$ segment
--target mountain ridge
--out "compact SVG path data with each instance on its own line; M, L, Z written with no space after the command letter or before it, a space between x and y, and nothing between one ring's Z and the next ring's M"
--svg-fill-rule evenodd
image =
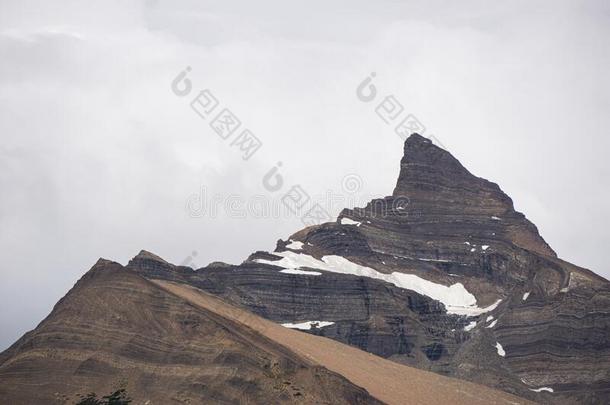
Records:
M610 396L610 282L599 275L560 259L527 218L515 210L511 199L497 184L471 174L454 156L416 133L406 140L398 178L391 196L375 199L362 208L344 209L335 221L307 227L278 242L272 252L255 252L238 265L214 262L200 269L174 265L143 249L123 269L147 280L162 280L199 289L247 312L284 325L317 324L302 332L322 336L401 364L489 386L534 401L544 403L600 403ZM0 355L0 382L8 359L15 354L13 346ZM103 270L90 270L83 278L103 277ZM101 268L119 264L100 259Z

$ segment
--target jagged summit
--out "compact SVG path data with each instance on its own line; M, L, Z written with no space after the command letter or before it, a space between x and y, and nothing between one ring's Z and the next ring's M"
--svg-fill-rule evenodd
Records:
M132 260L132 261L136 260L149 260L158 261L163 263L167 263L166 261L157 255L153 253L146 250L141 250Z
M391 197L373 200L365 208L346 209L341 212L340 219L346 217L354 221L372 224L360 229L360 233L368 234L368 245L377 250L406 254L405 247L413 255L413 249L430 243L439 244L441 240L453 250L470 239L486 246L494 242L516 246L545 256L556 257L556 254L540 235L537 228L521 213L514 210L511 198L503 192L497 184L473 175L449 152L435 145L428 139L414 133L405 142L397 184ZM410 246L395 242L387 247L387 240L391 237L398 241L406 237L412 240ZM430 259L443 259L443 250L436 250L433 255ZM384 233L373 231L372 227L383 229ZM394 227L399 227L394 236Z
M432 164L443 170L448 174L470 174L466 168L449 152L433 143L430 139L424 137L416 133L414 133L407 138L404 143L403 154L401 161L401 165L421 165L426 166Z
M404 142L404 152L400 164L400 173L393 196L420 193L419 197L440 200L445 199L456 205L467 202L466 199L479 195L494 200L487 202L491 210L491 201L497 214L501 214L513 207L511 198L504 194L498 185L485 179L476 176L471 173L449 152L433 144L432 141L418 134L413 134Z

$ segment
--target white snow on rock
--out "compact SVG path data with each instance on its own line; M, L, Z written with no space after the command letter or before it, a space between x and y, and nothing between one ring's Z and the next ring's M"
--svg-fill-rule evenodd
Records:
M540 388L533 389L535 388L530 388L531 391L538 392L542 392L544 391L552 393L554 392L553 388L547 387L540 387ZM521 379L522 382L527 385L530 386L530 383L523 379Z
M473 248L469 250L472 252L475 252L476 250L477 249Z
M361 222L356 221L346 217L342 217L340 223L343 225L353 225L360 226L361 224Z
M492 328L496 325L497 321L498 320L493 320L493 322L487 326L485 327L488 328Z
M450 260L444 259L435 259L421 258L417 258L417 260L431 262L435 262L446 263L450 262Z
M530 389L531 391L538 392L546 391L552 393L555 391L552 388L548 387L542 387L540 388L534 389Z
M280 271L281 273L292 274L305 275L318 276L322 274L322 273L314 271L310 271L295 269L285 269Z
M324 321L305 321L307 322L297 323L296 324L290 323L284 323L281 325L287 328L303 330L309 330L313 327L316 328L320 328L334 324L334 322Z
M280 260L255 259L256 262L282 267L286 269L295 270L302 268L307 268L376 279L384 281L401 288L411 290L441 302L445 305L448 313L472 316L476 316L495 309L501 300L485 308L479 308L476 304L476 297L469 292L460 282L447 286L429 281L415 275L396 272L389 274L382 273L372 268L356 264L341 256L332 255L323 256L321 260L305 254L285 251L272 253L282 257Z
M496 342L496 343L495 347L499 356L505 357L505 353L506 354L502 346L499 342Z
M481 308L476 306L466 307L450 307L452 308L447 307L447 312L451 314L464 315L470 317L478 316L485 313L492 311L503 301L499 298L496 302L487 307Z
M496 216L492 216L491 219L494 220L499 221L502 219Z
M481 246L482 250L486 251L484 250L487 250L489 247L489 245L483 245Z
M491 315L486 318L486 322L489 322L494 319L494 316Z
M464 327L464 331L469 331L475 328L477 324L477 322L475 321L473 321L468 324L468 325Z
M527 300L528 296L529 298L530 292L526 292L525 294L524 292L522 299L523 301Z
M285 246L287 248L295 250L300 250L302 249L304 244L302 242L298 241L291 241L293 240L289 241L292 242Z

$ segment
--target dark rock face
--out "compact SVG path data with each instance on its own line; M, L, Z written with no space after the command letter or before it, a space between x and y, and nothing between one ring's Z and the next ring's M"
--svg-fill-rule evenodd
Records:
M366 207L343 211L336 222L307 228L278 243L275 255L259 251L238 266L156 274L134 262L129 266L147 277L173 278L179 275L181 279L277 322L332 321L334 325L311 329L309 333L320 334L400 362L489 385L541 402L556 403L602 403L610 394L610 283L593 273L560 260L524 215L514 210L512 201L496 184L472 175L451 155L417 134L406 140L399 178L392 196L371 201ZM280 273L278 267L257 262L278 260L288 250L318 259L335 254L384 274L407 273L447 286L460 282L475 297L480 308L502 300L495 309L473 317L446 314L443 304L424 295L367 277L332 273L319 268L307 269L321 272L319 276ZM291 249L290 240L304 243L300 249ZM500 356L496 344L501 344L505 356Z
M534 252L555 257L555 253L540 236L535 226L514 209L512 201L496 184L473 175L456 159L448 152L433 145L431 141L416 134L408 138L405 144L400 173L393 197L406 196L409 200L409 211L414 219L408 223L415 227L416 235L428 235L449 237L451 236L462 237L466 235L488 241L498 239L509 241L513 244Z
M500 314L498 325L495 330L495 337L502 342L507 353L506 359L512 371L531 385L540 386L552 386L557 394L565 393L570 400L581 403L601 403L610 397L610 312L610 289L607 283L596 283L553 294L536 283L528 284L527 291L532 291L525 302L521 297L515 297L508 308Z
M423 360L419 349L435 341L447 351L455 350L466 334L462 328L468 323L463 317L446 314L442 304L425 296L369 278L328 273L313 277L279 273L270 266L256 263L246 263L241 266L220 269L206 268L182 276L182 281L241 305L256 314L280 323L313 320L334 321L334 325L312 331L313 333L332 338L384 357L400 355L400 361L409 364L420 364ZM148 270L136 267L137 261L132 261L128 267L146 277L155 277ZM175 275L170 273L163 279L176 280Z

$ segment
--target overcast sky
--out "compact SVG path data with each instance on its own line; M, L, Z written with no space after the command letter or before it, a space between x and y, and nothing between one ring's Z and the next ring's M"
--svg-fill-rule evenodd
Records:
M0 10L0 351L44 318L55 303L100 256L125 264L143 248L176 263L186 261L200 267L216 259L238 264L255 250L273 250L277 239L286 237L303 226L295 215L229 215L225 206L269 199L276 206L290 186L299 184L314 200L328 192L360 201L391 194L398 173L403 141L375 113L376 102L391 94L412 114L473 173L500 184L562 258L610 277L606 248L610 245L608 206L610 103L610 5L607 1L459 1L254 1L38 2L2 0ZM248 161L230 140L223 140L188 104L204 88L262 141L262 146ZM373 71L377 100L367 104L356 97L356 87ZM175 95L170 83L189 65L192 90L186 97ZM282 190L273 192L264 187L261 179L281 160ZM206 200L222 201L214 213L197 206L202 190ZM352 202L325 204L333 216Z

